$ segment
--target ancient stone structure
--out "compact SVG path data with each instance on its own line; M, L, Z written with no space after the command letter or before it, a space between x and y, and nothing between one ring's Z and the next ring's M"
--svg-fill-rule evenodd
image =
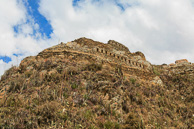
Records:
M117 42L113 40L109 40L108 43L110 45L112 45L115 49L123 51L129 51L129 49L125 46L120 43Z
M185 63L189 63L187 59L182 59L180 60L176 60L175 62L176 64Z
M100 42L94 41L90 39L84 38L79 38L81 39L77 39L71 42L65 43L67 44L62 43L58 45L51 48L47 49L40 53L39 54L38 56L43 56L48 54L49 53L55 55L60 55L65 53L65 51L78 53L81 54L86 54L94 56L102 60L107 61L111 63L115 63L128 66L131 67L141 69L147 71L152 71L152 65L147 61L146 60L144 54L140 52L132 53L129 51L127 47L113 40L109 40L107 44L102 43Z

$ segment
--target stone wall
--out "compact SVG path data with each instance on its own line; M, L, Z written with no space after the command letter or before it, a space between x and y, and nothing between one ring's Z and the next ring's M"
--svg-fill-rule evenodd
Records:
M150 67L142 62L140 64L140 62L129 59L127 56L123 56L123 55L116 54L103 48L95 47L93 50L98 53L102 54L108 57L113 58L113 59L109 61L115 61L117 63L123 63L129 66L137 67L145 70L151 70L151 68L148 68ZM114 60L115 59L117 60Z
M63 52L64 50L71 53L72 52L76 52L77 50L77 53L89 54L98 56L98 55L102 56L104 61L114 62L120 64L126 65L132 67L137 67L135 68L143 69L147 71L151 71L152 70L152 66L151 65L147 60L146 62L144 55L142 54L144 58L142 59L135 59L137 58L131 59L130 54L132 54L131 56L141 55L137 53L133 54L129 52L128 48L121 44L112 40L109 41L109 44L114 44L116 48L116 46L120 46L119 51L118 49L112 50L115 48L109 47L108 47L109 45L103 43L94 45L94 44L95 42L90 44L90 43L92 40L89 42L85 43L82 39L79 43L75 42L75 41L64 44L63 43L46 50L38 54L38 56L42 56L44 57L58 55L64 54ZM124 54L120 53L121 49L126 52L126 50L128 54ZM83 44L81 46L80 42ZM85 38L84 40L86 40Z
M129 49L125 46L120 43L113 40L109 40L108 43L108 44L112 46L116 49L123 51L129 51Z
M185 63L189 63L187 59L182 59L181 60L177 60L176 59L175 64Z

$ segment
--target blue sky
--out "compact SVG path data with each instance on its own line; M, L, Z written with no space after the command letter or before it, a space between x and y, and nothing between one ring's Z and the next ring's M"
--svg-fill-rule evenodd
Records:
M40 0L29 0L25 1L23 0L23 2L27 11L27 14L33 18L35 23L37 23L39 26L39 30L38 30L44 37L44 34L47 38L51 38L50 35L53 31L52 27L47 19L42 15L41 15L39 11L38 12L39 4ZM20 25L16 25L15 27L14 25L14 30L17 34L18 30L18 29ZM37 33L36 32L36 30L32 30L34 31L33 34ZM26 22L28 23L29 21L27 20Z
M119 0L113 0L116 6L117 6L121 9L119 10L125 11L125 8L133 6L131 4L127 4L123 5L120 1L119 3ZM72 3L73 6L75 7L79 6L79 2L83 2L85 0L73 0ZM91 0L95 3L96 2L103 2L100 0ZM136 4L137 4L137 3L136 2Z
M33 28L33 33L30 35L33 36L37 33L38 30L39 34L40 32L42 36L46 36L47 38L51 38L51 36L50 36L53 32L53 31L52 27L47 19L41 14L40 13L38 9L39 9L39 6L40 0L26 0L28 1L23 0L23 2L27 11L27 15L31 17L32 19L33 17L34 22L38 24L39 25L39 29L37 30ZM12 61L10 57L6 56L0 56L0 60L1 58L4 62L9 63L11 61ZM13 27L14 31L16 34L16 36L18 32L19 33L20 26L22 26L22 24L19 24ZM125 11L125 7L120 3L116 0L115 3L122 11ZM84 1L82 0L73 0L72 3L73 6L76 7L78 6L79 2ZM26 20L26 24L30 23L30 19ZM20 54L12 54L17 57L18 55L22 55ZM100 0L93 0L94 2L98 2Z
M172 63L176 60L185 58L194 63L194 39L193 35L194 31L194 0L138 0L0 0L0 34L0 75L2 75L5 69L1 69L6 65L6 69L10 68L13 65L17 65L24 57L37 55L41 51L58 43L71 41L77 38L85 37L106 43L110 39L120 42L127 46L131 52L142 51L145 55L148 61L155 64Z
M11 58L7 56L0 56L0 60L2 60L7 63L11 61Z
M23 2L27 11L27 15L33 18L34 22L38 24L39 25L39 29L37 30L33 28L33 33L30 35L33 36L37 33L38 30L39 34L40 32L42 36L46 36L47 38L51 38L50 35L53 31L52 27L47 19L42 15L41 15L39 11L38 12L39 4L40 0L26 0L28 1L23 0ZM10 57L6 56L0 56L0 61L1 59L5 62L8 63L13 60ZM19 24L13 27L14 31L16 34L19 33L20 26L22 26L22 24ZM14 54L12 55L17 57L19 55L23 55L21 54ZM29 18L27 21L26 19L26 24L30 23Z
M82 0L73 0L72 4L74 5L72 6L77 6L79 2L80 1Z

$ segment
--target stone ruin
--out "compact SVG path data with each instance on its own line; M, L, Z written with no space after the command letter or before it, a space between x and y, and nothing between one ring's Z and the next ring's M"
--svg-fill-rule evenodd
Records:
M182 60L177 60L176 59L175 64L177 64L190 63L190 61L189 63L187 59L180 59Z
M111 45L116 49L122 51L129 51L129 49L125 46L120 43L113 40L109 40L108 43L110 45Z
M176 60L175 63L170 63L172 64L167 65L167 67L174 67L186 65L194 65L186 59L179 59L181 60Z
M140 52L132 53L130 52L128 48L120 43L113 40L109 40L107 44L102 43L97 41L93 41L92 39L83 38L79 38L71 42L66 43L62 43L58 45L51 48L47 49L39 54L39 56L43 56L46 51L53 51L51 52L57 54L55 53L61 54L62 51L70 51L86 53L97 57L107 61L110 62L125 65L129 67L141 69L147 71L152 71L152 64L147 61L146 60L144 54Z

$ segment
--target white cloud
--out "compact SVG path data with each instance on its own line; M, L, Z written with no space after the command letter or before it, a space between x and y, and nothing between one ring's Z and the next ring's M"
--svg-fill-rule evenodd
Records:
M166 63L171 63L180 58L187 58L189 61L194 62L194 35L193 37L194 29L194 0L124 0L106 0L108 1L100 0L96 1L92 0L82 0L79 2L77 7L73 7L72 0L40 0L40 6L39 10L43 16L45 16L50 23L53 29L50 41L46 37L42 37L38 32L32 36L33 30L37 30L41 27L35 23L33 18L29 16L22 2L15 2L19 0L0 0L0 16L2 20L0 22L0 42L1 40L0 55L5 55L12 56L13 53L20 53L25 54L22 56L33 55L45 48L58 43L58 40L65 42L73 40L80 37L87 37L99 41L106 42L110 39L116 40L122 43L128 47L130 51L134 52L137 51L141 51L146 55L147 59L153 63L159 64ZM19 25L19 33L16 35L13 30L13 25ZM115 4L117 3L122 4L125 9L124 11ZM0 67L4 65L1 60ZM31 22L26 22L28 18ZM9 63L15 63L13 61Z
M106 1L93 2L90 0L84 0L78 3L78 7L73 8L71 0L58 0L57 2L54 0L41 0L40 7L40 12L50 21L54 31L53 31L55 36L66 42L73 39L84 36L97 40L105 42L110 39L114 39L119 41L126 45L131 51L135 51L139 50L144 52L147 58L153 63L159 64L166 63L171 63L178 59L182 58L186 58L190 61L194 62L194 57L193 59L194 51L194 36L192 36L194 32L194 8L190 0L170 0L172 1L164 0L131 0L127 1L121 0L117 0L117 2L123 4L123 7L125 7L125 11L121 11L121 9L115 4L114 0Z
M9 56L12 60L12 61L8 63L4 63L1 59L0 62L0 75L2 75L5 70L9 68L13 65L17 65L23 58L30 55L34 55L41 51L43 49L47 47L51 46L51 41L46 38L41 36L38 31L34 36L33 34L33 30L38 30L39 26L35 23L33 18L27 14L27 11L22 0L1 0L0 3L0 19L1 17L0 24L0 56ZM18 26L18 33L14 32L14 26ZM20 57L18 57L16 62L16 57L12 55L15 54L20 54ZM56 41L52 42L55 43Z

